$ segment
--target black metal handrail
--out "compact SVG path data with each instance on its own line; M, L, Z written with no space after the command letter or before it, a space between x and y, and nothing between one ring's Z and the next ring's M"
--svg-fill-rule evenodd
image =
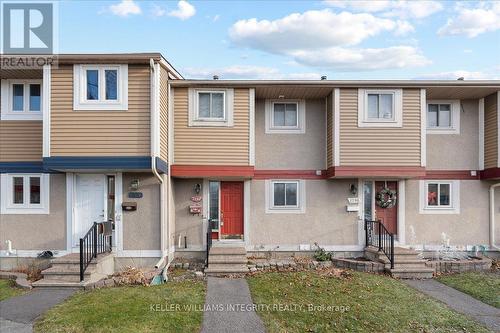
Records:
M212 220L210 219L208 219L206 237L206 267L208 267L209 253L210 249L212 245Z
M111 252L112 248L112 221L106 221L108 222L98 223L94 222L90 229L83 238L80 238L80 281L84 281L84 273L92 260L98 256L96 255L106 252Z
M384 225L380 220L374 221L365 220L365 238L366 246L373 246L378 248L378 251L382 251L387 257L390 261L390 266L392 270L394 267L394 234L390 233Z

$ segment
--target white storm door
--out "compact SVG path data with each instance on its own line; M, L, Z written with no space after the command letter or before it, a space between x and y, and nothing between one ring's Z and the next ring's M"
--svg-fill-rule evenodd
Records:
M77 174L75 184L76 184L75 207L75 221L73 231L73 242L74 246L79 246L79 239L84 236L95 222L100 222L104 221L106 215L105 208L105 191L106 179L105 175L85 174Z

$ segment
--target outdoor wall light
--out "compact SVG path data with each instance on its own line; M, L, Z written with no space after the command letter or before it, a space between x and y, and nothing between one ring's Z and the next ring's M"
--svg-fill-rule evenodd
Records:
M137 191L139 188L139 180L137 179L135 179L131 181L130 186L130 190L135 191Z
M356 195L357 193L357 186L354 184L350 184L350 192L352 195Z
M201 184L197 183L196 185L195 183L194 190L196 194L199 194L201 190Z

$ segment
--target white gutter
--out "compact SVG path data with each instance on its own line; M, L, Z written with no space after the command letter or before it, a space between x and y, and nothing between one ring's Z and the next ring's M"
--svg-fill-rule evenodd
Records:
M489 229L490 233L489 238L489 245L491 249L500 250L500 248L495 245L495 211L494 196L494 192L495 188L500 187L500 183L496 183L496 184L491 185L489 189L490 201L490 222Z

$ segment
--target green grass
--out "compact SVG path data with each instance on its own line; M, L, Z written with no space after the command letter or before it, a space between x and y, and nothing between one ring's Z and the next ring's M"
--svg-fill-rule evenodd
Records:
M205 298L205 285L203 281L186 280L181 282L169 282L162 285L147 287L140 286L128 287L106 288L77 293L65 302L48 311L42 318L35 323L35 332L69 333L92 332L98 333L129 332L137 333L146 332L198 332L201 326L203 313L201 309ZM167 306L179 304L179 311L167 311Z
M487 329L466 317L451 310L444 305L412 289L401 282L384 276L354 272L351 278L344 279L322 276L315 272L291 272L289 273L275 273L259 274L247 278L255 304L275 304L302 305L304 310L290 311L267 310L258 306L258 311L269 332L430 332L488 332ZM343 306L347 311L308 311L308 304L329 306Z
M483 302L491 305L497 308L500 308L500 273L495 273L468 272L464 273L449 275L443 275L438 278L439 281L451 287L468 294L473 297Z
M20 288L17 288L14 281L5 279L0 279L0 301L16 296L26 293L26 291Z

